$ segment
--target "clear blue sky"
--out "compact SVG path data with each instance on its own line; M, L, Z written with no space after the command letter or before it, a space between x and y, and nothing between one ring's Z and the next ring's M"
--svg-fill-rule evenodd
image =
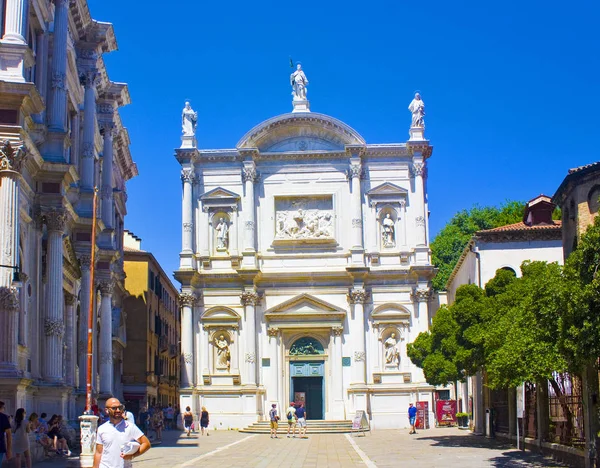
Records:
M241 2L88 0L92 18L113 23L120 50L104 56L111 80L128 82L133 103L120 111L130 134L132 155L141 174L129 182L127 228L143 239L143 249L152 251L167 273L177 268L181 241L181 195L180 168L173 155L180 142L180 114L186 98L199 113L198 140L199 148L233 148L241 136L264 119L290 111L289 56L302 62L310 82L308 94L313 111L332 115L356 129L370 143L405 142L410 121L407 107L416 89L420 91L427 107L426 136L434 146L428 181L432 239L456 211L475 205L497 205L507 199L528 200L541 193L552 195L570 168L599 160L600 96L600 1L513 1L491 2L365 1Z

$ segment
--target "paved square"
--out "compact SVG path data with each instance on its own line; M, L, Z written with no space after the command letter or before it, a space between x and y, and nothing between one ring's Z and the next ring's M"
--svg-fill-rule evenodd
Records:
M188 438L178 431L164 432L162 444L153 446L151 450L134 461L133 468L162 468L213 467L217 468L254 467L260 468L275 467L289 468L302 467L310 468L319 467L337 468L352 467L394 467L403 466L419 468L438 467L447 468L518 467L560 467L565 466L531 452L518 451L512 446L452 428L439 429L435 428L410 436L406 430L381 430L362 436L347 434L309 434L308 439L290 438L280 435L278 439L270 439L269 435L259 434L244 434L233 431L212 431L210 436ZM35 468L65 467L65 459L54 459L41 463L35 464Z

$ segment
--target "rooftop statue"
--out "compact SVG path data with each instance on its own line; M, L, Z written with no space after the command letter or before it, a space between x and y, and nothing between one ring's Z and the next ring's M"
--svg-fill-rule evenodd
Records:
M185 106L182 112L182 131L184 136L194 136L196 128L197 123L198 113L192 109L189 101L185 101Z
M408 108L412 115L412 120L411 127L419 127L424 128L425 105L419 93L416 93L414 98L411 102Z
M309 83L307 77L302 69L301 64L297 64L297 70L291 74L290 79L290 83L293 89L292 94L295 100L307 100L307 91L306 87Z

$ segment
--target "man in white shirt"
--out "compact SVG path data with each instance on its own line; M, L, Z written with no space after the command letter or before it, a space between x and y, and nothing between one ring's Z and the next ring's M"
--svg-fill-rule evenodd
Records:
M140 429L137 427L133 421L126 420L123 413L125 409L118 399L114 398L110 398L106 404L106 410L110 419L100 426L97 431L96 450L94 457L93 468L130 468L132 465L131 460L136 457L146 452L150 447L150 442ZM132 454L127 455L122 452L122 446L133 441L135 441L140 444L138 451Z
M294 402L290 402L290 404L286 411L286 416L288 423L287 437L289 438L290 436L290 431L295 438L296 418L296 410L294 406Z

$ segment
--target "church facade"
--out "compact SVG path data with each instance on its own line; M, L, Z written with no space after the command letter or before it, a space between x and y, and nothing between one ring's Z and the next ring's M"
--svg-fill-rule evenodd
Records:
M433 149L423 135L422 115L414 121L406 143L370 144L354 129L332 117L310 111L304 87L294 99L294 111L267 120L254 127L231 149L206 150L198 148L195 132L196 115L187 102L184 110L182 146L174 151L182 169L182 248L176 277L181 283L182 339L180 407L191 406L196 414L205 405L211 414L211 425L217 429L240 428L265 418L273 402L283 412L290 401L304 402L309 419L350 420L356 410L366 410L373 428L407 427L407 403L427 400L432 411L434 390L407 357L406 345L427 328L436 309L429 284L435 271L431 263L428 236L428 208L425 188L427 160Z

